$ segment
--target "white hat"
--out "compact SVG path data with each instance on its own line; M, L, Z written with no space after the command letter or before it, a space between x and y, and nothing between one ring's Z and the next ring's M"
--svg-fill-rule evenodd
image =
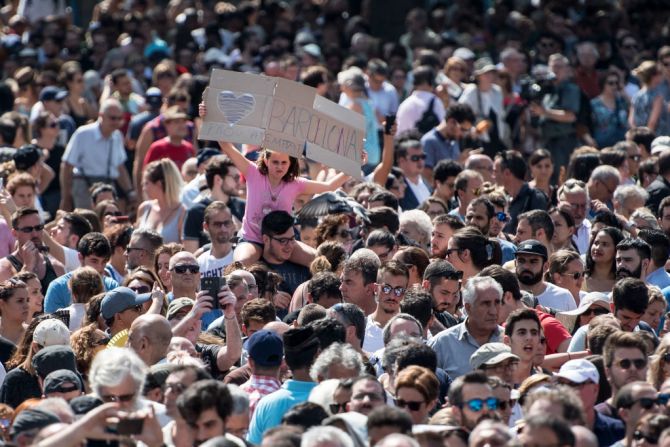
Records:
M453 56L461 59L464 61L471 60L475 59L476 55L473 51L466 47L460 47L454 51Z
M60 320L54 318L50 318L43 321L37 325L33 334L33 341L42 347L45 347L57 345L61 345L70 346L70 333L68 327Z
M609 298L606 294L599 292L590 292L580 299L579 307L570 311L558 312L556 318L569 330L573 327L578 317L587 311L592 305L596 305L610 312L610 304L611 302Z
M575 359L569 361L562 365L559 371L556 375L569 381L576 384L581 384L590 381L596 384L598 384L600 380L600 376L595 365L586 359Z
M658 154L666 150L670 149L670 136L660 136L655 138L652 142L650 151L652 155Z

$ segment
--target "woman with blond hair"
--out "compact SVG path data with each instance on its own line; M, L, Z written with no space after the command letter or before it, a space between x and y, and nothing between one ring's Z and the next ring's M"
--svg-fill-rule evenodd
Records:
M655 61L644 61L637 68L633 70L633 74L642 82L642 88L633 96L630 108L629 119L629 123L630 127L646 126L658 135L666 135L670 134L670 113L668 109L668 105L656 87L660 85L663 80L663 76Z
M142 182L142 187L147 200L138 207L136 227L151 229L161 234L165 243L172 242L181 242L182 229L186 210L180 201L180 194L183 184L180 172L174 162L169 159L162 159L150 163L146 166Z

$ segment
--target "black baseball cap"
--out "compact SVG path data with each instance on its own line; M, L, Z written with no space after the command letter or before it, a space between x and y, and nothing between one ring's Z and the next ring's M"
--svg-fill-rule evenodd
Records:
M527 254L540 256L546 261L548 257L548 253L546 247L537 240L529 239L519 244L515 255L523 254Z

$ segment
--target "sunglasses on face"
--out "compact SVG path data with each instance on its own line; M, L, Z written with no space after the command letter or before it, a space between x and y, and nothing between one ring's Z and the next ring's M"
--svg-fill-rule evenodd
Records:
M496 215L497 220L500 222L507 222L509 218L507 214L504 212L497 212Z
M663 406L667 405L670 400L670 393L659 393L658 396L658 404Z
M44 229L44 225L42 224L38 224L40 225L33 226L29 226L18 228L17 227L17 231L28 234L29 233L42 231Z
M425 154L422 154L418 155L412 155L409 157L411 161L416 162L420 161L421 160L425 160L426 156Z
M346 410L346 406L349 402L346 402L342 403L338 403L330 404L329 407L331 411L332 414L336 414L347 411Z
M578 280L584 276L584 272L574 272L572 273L561 273L562 276L566 276L571 277L575 280Z
M422 401L406 401L402 399L395 399L395 405L400 408L406 408L410 410L411 411L418 411L422 408L420 407L426 402Z
M498 408L502 411L506 411L509 407L510 409L514 406L515 402L512 400L504 401L500 401L499 399L498 404Z
M638 441L641 441L643 438L647 443L652 444L658 444L658 442L659 438L651 435L646 434L640 430L636 430L634 433L633 438Z
M590 308L585 311L582 315L589 316L593 315L596 316L607 314L610 312L606 309L599 307L595 308Z
M470 410L474 412L478 412L483 410L484 404L490 410L497 410L498 406L498 399L494 397L490 397L486 399L481 399L477 398L469 400L465 404Z
M384 285L381 285L381 291L385 294L391 294L391 291L397 297L402 297L406 290L404 287L395 287L395 288L390 285L386 284L382 284Z
M654 406L658 405L659 402L657 398L640 398L636 400L631 404L631 407L637 403L639 403L641 408L645 409L646 410L652 409Z
M636 359L624 359L620 360L617 364L621 369L627 370L634 366L637 370L641 370L647 366L647 359L643 358Z
M175 265L172 270L177 273L180 274L185 274L188 270L188 273L195 274L199 273L200 269L198 265L190 265L182 264L180 265Z

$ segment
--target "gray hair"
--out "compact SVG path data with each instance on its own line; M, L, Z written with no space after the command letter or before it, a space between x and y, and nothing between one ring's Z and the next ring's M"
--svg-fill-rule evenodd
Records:
M388 435L378 442L374 447L395 447L399 446L408 447L420 447L419 442L415 439L407 435L398 433L393 433Z
M660 230L660 225L659 227L658 221L655 215L647 208L643 207L636 210L632 213L629 219L629 223L633 223L635 219L639 219L643 220L653 229Z
M600 165L593 170L590 177L590 181L596 181L607 182L605 181L616 179L618 185L621 181L621 177L619 171L615 167L608 165Z
M102 387L111 387L118 386L126 377L131 377L135 385L136 396L142 390L148 370L147 366L134 351L128 348L122 348L110 347L96 354L91 366L89 376L89 381L92 391L100 398Z
M561 62L567 65L571 64L570 63L569 59L567 57L560 53L555 53L551 55L550 56L548 60L548 64L551 64L557 62Z
M422 233L424 237L424 241L416 241L419 242L427 242L431 240L432 227L432 223L430 218L426 212L416 209L405 211L400 214L399 219L401 229L405 223L412 223L416 225L420 233Z
M487 275L483 277L474 277L469 279L466 283L462 291L463 303L473 305L477 298L477 292L487 289L492 289L496 291L500 300L503 296L503 289L497 281Z
M337 83L340 85L344 85L348 82L359 76L363 76L364 72L358 67L353 66L349 68L338 73L337 78Z
M622 205L627 199L636 198L644 202L646 202L649 197L649 193L643 188L637 185L630 184L628 185L621 185L616 188L613 194L613 199Z
M392 334L391 333L391 327L394 322L400 319L416 323L419 329L419 332L423 334L423 326L418 319L411 315L407 313L398 313L391 318L384 327L382 332L383 342L385 346L390 342Z
M365 259L370 262L375 264L377 269L381 266L381 262L377 254L373 251L367 248L361 248L357 250L349 257L348 261L359 259Z
M100 110L100 114L104 115L108 110L112 108L116 108L122 112L123 108L121 104L117 99L113 98L107 98L101 105Z
M65 399L61 397L51 397L42 400L33 408L50 412L58 416L61 421L67 423L71 423L75 421L75 414L71 407Z
M340 429L332 426L314 426L305 432L302 436L300 447L318 447L324 444L332 445L334 447L354 447L354 444L349 435Z
M422 342L419 340L402 333L397 337L393 338L384 348L381 359L381 366L384 371L392 375L398 356L408 347Z
M511 57L518 56L522 56L522 53L515 48L511 47L506 47L500 54L500 60L503 61Z
M576 46L577 52L577 54L589 52L597 58L599 57L599 52L596 47L595 44L589 41L586 41L581 43Z
M361 356L351 345L335 342L322 351L316 359L310 369L310 377L315 381L319 381L319 379L331 379L328 376L328 369L335 364L340 364L346 368L351 369L357 369L357 375L362 374L364 367Z
M574 179L570 179L558 188L558 197L559 201L567 201L564 194L584 193L586 197L587 206L588 208L589 196L588 189L585 183L579 180Z
M245 414L249 413L249 395L244 391L240 389L237 385L233 384L228 384L227 386L233 401L232 411L231 415Z

